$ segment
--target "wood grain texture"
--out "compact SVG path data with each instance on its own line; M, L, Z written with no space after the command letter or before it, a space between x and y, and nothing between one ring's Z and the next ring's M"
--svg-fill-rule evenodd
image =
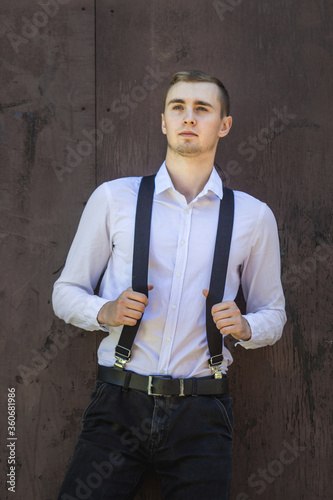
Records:
M1 405L2 432L1 498L24 498L28 500L54 500L77 438L82 413L94 383L96 356L96 339L94 334L86 335L55 318L51 304L52 287L63 265L85 202L95 186L95 150L89 155L77 157L73 154L83 139L82 130L94 128L95 114L94 6L87 1L56 2L49 16L38 3L21 0L16 2L2 1L1 44L1 250L2 275L1 286L1 341L7 362L1 364L1 396L3 404L7 387L16 387L17 399L16 493L8 492L6 481L7 466L5 404Z
M332 4L327 0L270 0L266 2L186 0L112 0L56 2L46 18L36 12L47 12L35 2L2 0L0 81L1 87L0 129L1 257L1 347L6 359L1 365L1 444L6 441L6 387L17 388L17 498L28 500L54 500L80 430L82 413L94 383L97 345L102 335L82 332L55 318L50 303L53 283L61 270L84 205L96 185L112 178L156 172L165 157L166 142L160 130L160 117L166 85L175 71L196 67L217 75L230 91L234 123L231 133L218 147L217 160L230 187L243 190L267 202L277 217L281 246L282 274L289 320L282 339L274 346L251 352L231 345L234 361L229 373L235 413L234 461L231 500L298 500L331 499L330 468L332 461L332 353L333 349L332 276L332 122L329 104L332 99ZM135 500L157 500L161 498L159 479L149 476ZM1 445L1 499L14 498L6 489L6 446Z

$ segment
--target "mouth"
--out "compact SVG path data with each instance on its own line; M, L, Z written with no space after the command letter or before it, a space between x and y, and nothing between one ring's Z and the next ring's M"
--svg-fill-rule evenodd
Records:
M185 131L179 133L180 136L183 137L197 137L197 134L195 132L191 131L189 131L185 130Z

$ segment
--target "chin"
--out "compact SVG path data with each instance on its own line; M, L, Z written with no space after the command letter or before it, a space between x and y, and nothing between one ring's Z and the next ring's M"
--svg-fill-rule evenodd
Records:
M201 153L201 149L196 146L191 145L185 146L182 145L182 146L176 148L175 150L179 155L184 156L196 156Z

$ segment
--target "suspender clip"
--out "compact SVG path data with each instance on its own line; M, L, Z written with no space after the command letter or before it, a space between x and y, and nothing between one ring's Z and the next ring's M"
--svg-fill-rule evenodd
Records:
M214 367L212 366L210 367L214 373L214 378L217 379L222 379L223 373L222 375L221 365L218 367Z
M115 367L120 368L123 370L124 370L125 365L127 361L127 360L121 358L116 356L116 360L114 364Z
M115 359L116 357L115 366L118 368L124 369L126 363L130 361L131 351L128 349L118 344L116 347L115 352Z
M217 379L221 379L223 375L222 372L222 366L223 356L222 354L218 354L220 355L212 356L209 360L209 365L214 374L214 378Z

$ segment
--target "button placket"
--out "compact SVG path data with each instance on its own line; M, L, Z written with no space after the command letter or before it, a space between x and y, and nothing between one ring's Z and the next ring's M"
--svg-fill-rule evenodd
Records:
M191 223L191 209L186 208L182 210L180 228L178 242L175 265L174 269L170 297L167 318L164 331L161 348L161 355L159 360L158 369L159 370L168 368L170 362L172 349L179 313L180 300L182 295L183 284L188 254L188 246Z

